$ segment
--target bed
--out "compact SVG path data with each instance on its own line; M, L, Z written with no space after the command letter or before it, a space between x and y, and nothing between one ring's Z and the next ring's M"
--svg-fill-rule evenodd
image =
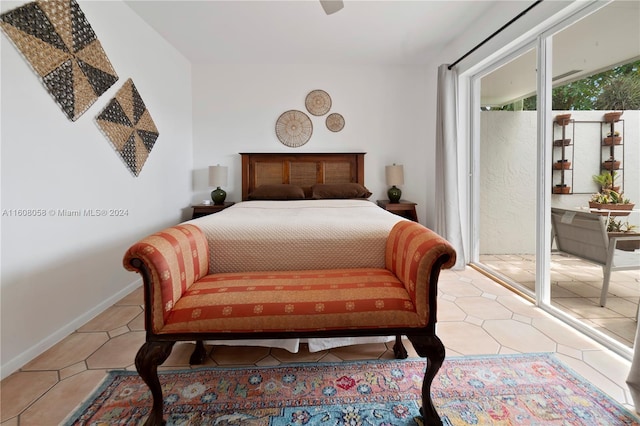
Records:
M195 219L189 222L199 227L206 234L211 254L209 270L214 273L257 271L309 270L318 269L384 267L384 255L387 236L395 224L406 219L380 208L370 200L364 184L364 153L318 153L308 154L242 153L242 201L216 214ZM310 339L306 341L311 352L353 344L391 341L393 337L377 337ZM217 341L216 344L245 345L279 347L296 353L302 340ZM291 199L290 187L296 187L296 199ZM259 193L262 188L270 188L267 192Z
M136 370L149 387L153 402L147 425L163 425L164 396L156 369L170 356L173 345L180 341L196 341L189 364L202 364L208 353L203 343L279 347L297 353L300 342L307 341L311 352L347 345L396 340L392 350L396 358L406 358L408 354L400 337L406 336L419 356L427 359L422 385L422 416L426 425L442 424L431 397L431 384L445 357L445 348L436 334L437 312L437 284L440 271L455 265L456 253L447 241L422 225L391 213L370 201L371 194L364 185L364 154L242 154L243 201L216 213L161 230L140 240L129 248L123 259L124 268L142 274L144 287L146 338L136 356Z

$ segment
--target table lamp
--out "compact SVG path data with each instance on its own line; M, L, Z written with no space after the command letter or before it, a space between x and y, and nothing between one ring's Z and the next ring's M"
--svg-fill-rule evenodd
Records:
M386 184L391 186L388 191L388 197L391 203L395 203L399 202L402 193L400 189L395 185L400 185L404 184L404 174L402 165L396 165L395 162L392 166L385 166Z
M211 198L215 205L223 205L226 198L226 192L220 188L227 185L227 176L228 168L225 166L215 165L217 166L209 166L209 186L217 188L211 192Z

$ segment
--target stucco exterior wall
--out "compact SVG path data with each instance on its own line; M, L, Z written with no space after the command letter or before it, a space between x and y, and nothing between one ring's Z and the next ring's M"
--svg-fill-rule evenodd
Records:
M535 250L535 239L537 232L535 223L536 191L539 180L536 173L537 151L537 113L533 111L486 111L481 114L480 185L481 212L480 217L480 254L533 254ZM593 175L600 173L601 158L608 158L608 149L601 146L601 135L610 128L599 123L603 118L604 111L568 111L575 122L568 125L565 137L572 138L572 145L566 148L566 153L572 160L572 170L566 173L566 182L573 187L574 193L570 195L552 195L552 206L567 208L586 208L591 194L598 191L598 187L592 180ZM616 147L616 159L623 157L622 168L619 173L625 196L640 205L640 111L625 111L620 122L615 124L623 138L623 145ZM629 222L640 226L640 214L632 213L628 218ZM554 124L554 139L561 139L561 128ZM560 158L560 148L554 148L554 161ZM559 183L559 172L552 172L556 183ZM554 111L555 116L566 111Z

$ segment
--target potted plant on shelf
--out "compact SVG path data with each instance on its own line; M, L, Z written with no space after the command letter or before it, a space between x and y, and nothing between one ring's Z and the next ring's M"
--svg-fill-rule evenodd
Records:
M618 145L622 142L622 138L619 131L615 131L613 132L609 132L605 138L604 139L604 145L610 146L611 145Z
M623 111L612 111L614 112L609 112L604 114L604 121L608 123L611 123L619 121L623 113Z
M556 163L553 164L553 169L558 170L566 169L570 169L571 167L571 162L566 159L559 159L561 160L557 160Z
M554 120L555 122L556 123L561 126L564 126L570 123L571 117L571 113L568 113L564 114L557 114Z
M612 157L609 158L602 163L602 167L605 169L610 170L617 170L620 168L621 162L622 161L616 160Z
M553 188L553 194L570 194L571 192L571 187L565 184L556 184Z
M601 175L594 175L593 180L600 185L601 189L598 193L593 194L589 202L589 206L594 213L610 216L624 216L629 215L635 204L631 202L628 198L624 197L623 192L619 190L619 186L614 189L613 185L616 177L615 170L601 172Z
M589 202L589 206L592 210L596 210L595 213L613 216L628 216L635 205L621 193L611 190L606 191L593 194Z
M600 188L600 192L607 190L611 190L619 192L621 186L614 186L616 180L618 176L617 171L613 170L607 170L598 175L593 175L594 182L598 184Z

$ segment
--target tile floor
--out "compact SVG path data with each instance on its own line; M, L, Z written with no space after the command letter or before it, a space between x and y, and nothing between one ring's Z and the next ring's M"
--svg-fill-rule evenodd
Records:
M640 270L614 271L611 276L606 306L602 308L599 303L602 286L603 273L601 267L574 257L552 252L551 261L551 301L552 305L623 344L628 347L632 348L637 325L636 315L640 298ZM481 263L521 284L533 293L535 284L535 261L533 255L481 255L480 259Z
M446 347L448 356L545 352L554 352L560 360L632 411L632 401L625 382L630 366L628 362L533 306L525 300L471 268L461 271L442 271L439 288L439 314L438 333ZM107 369L133 369L134 356L144 339L141 290L137 290L0 383L1 399L1 426L45 426L59 424L83 401L102 380ZM250 365L267 366L290 362L338 361L342 360L392 358L391 344L367 344L314 353L303 350L296 355L283 350L262 348L212 347L207 365ZM189 368L188 361L193 345L189 343L177 344L163 368ZM416 356L408 343L409 356Z

